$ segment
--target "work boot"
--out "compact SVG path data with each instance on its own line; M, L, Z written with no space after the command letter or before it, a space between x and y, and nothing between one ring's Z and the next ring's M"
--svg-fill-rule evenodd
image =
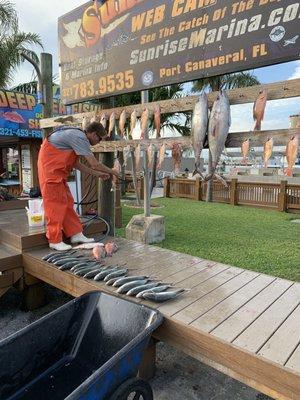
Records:
M71 250L72 248L72 246L68 245L63 242L59 242L61 243L49 243L49 247L52 249L53 249L57 251L64 251Z
M72 244L90 243L94 242L95 240L92 238L88 238L85 236L84 236L82 232L81 232L77 234L72 236L70 240Z

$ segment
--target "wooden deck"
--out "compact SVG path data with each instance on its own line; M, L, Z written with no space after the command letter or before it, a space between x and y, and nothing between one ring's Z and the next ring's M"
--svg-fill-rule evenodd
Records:
M285 280L198 258L157 247L144 245L118 238L120 250L111 258L106 260L107 265L126 263L131 274L144 274L163 281L190 290L176 300L161 305L131 298L130 300L156 308L165 316L164 324L155 334L157 339L162 340L226 374L276 399L293 400L300 400L300 284ZM33 277L48 283L74 296L78 296L93 290L98 290L118 296L114 289L101 283L87 280L59 270L47 263L42 261L42 257L49 252L44 235L44 229L29 229L24 211L15 210L0 213L0 264L4 273L2 277L2 294L6 291L9 283L14 283L24 268L26 279ZM91 231L101 231L98 226L93 226Z
M131 274L145 274L190 290L179 299L161 305L132 298L131 300L148 305L161 311L165 317L165 323L154 335L159 339L167 342L188 354L249 385L277 399L300 400L300 284L285 280L205 260L156 247L144 245L123 239L117 239L120 247L119 252L107 261L107 265L126 262ZM116 295L115 289L106 286L102 283L87 280L75 276L68 272L62 272L40 259L49 252L47 248L24 251L23 256L24 267L26 272L74 296L78 296L92 290L99 290Z

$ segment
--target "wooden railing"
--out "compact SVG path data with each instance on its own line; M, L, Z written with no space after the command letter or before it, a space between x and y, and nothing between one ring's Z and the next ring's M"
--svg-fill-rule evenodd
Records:
M279 184L273 183L238 182L237 178L227 182L227 187L218 181L213 181L213 202L226 203L234 205L244 205L269 208L281 211L290 211L300 209L300 185L291 185L284 181ZM207 184L199 179L194 180L186 179L171 179L169 178L165 180L164 193L165 197L193 199L198 201L205 200L206 196Z

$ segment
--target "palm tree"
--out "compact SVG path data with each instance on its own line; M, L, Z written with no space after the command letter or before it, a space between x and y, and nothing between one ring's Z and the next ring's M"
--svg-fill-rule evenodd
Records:
M41 39L38 34L31 33L27 33L19 31L17 14L13 7L13 4L8 0L0 0L0 87L5 88L11 82L15 69L21 65L24 61L23 55L28 57L35 62L38 63L38 57L35 52L29 48L36 45L42 47Z
M260 83L256 77L252 73L248 72L238 72L240 73L227 74L220 76L205 78L193 82L192 92L208 91L212 91L227 90L244 87L258 85ZM213 190L212 180L207 182L207 194L206 199L208 202L212 202L212 188ZM211 157L209 152L209 158L208 173L210 176L212 170Z
M208 91L228 90L261 84L256 77L252 73L248 72L239 72L241 73L227 74L223 75L214 77L206 78L201 79L193 82L192 92L199 92L203 90Z

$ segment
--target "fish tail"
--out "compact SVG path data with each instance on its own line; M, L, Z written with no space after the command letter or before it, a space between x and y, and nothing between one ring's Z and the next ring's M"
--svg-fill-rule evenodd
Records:
M285 175L289 177L292 177L293 175L293 168L287 167L285 170Z
M256 131L261 131L261 121L260 120L256 120L256 123L254 129Z

